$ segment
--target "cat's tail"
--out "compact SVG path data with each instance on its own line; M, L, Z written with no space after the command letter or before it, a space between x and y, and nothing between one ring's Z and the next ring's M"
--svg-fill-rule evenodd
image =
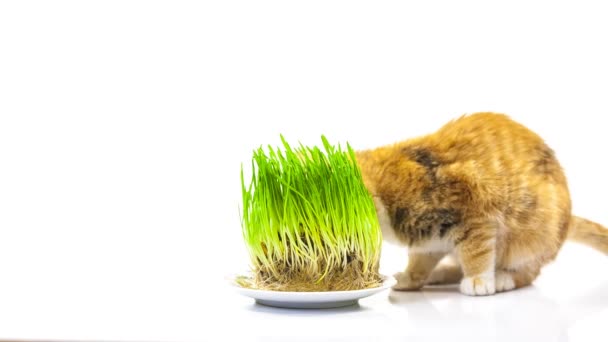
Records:
M572 216L569 228L568 239L587 245L607 255L608 255L608 229L599 224L586 219L575 216Z

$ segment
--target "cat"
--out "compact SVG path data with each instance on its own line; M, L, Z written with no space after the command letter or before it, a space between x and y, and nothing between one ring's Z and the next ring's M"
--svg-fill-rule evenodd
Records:
M364 183L374 200L384 239L407 246L409 259L407 269L395 275L397 281L394 290L416 290L428 284L460 283L460 292L467 295L489 295L526 286L533 282L543 266L554 259L566 239L572 239L589 245L608 255L608 230L597 223L572 215L570 198L566 177L554 153L537 134L503 114L489 113L476 113L463 116L448 123L432 134L369 150L356 151L356 157Z

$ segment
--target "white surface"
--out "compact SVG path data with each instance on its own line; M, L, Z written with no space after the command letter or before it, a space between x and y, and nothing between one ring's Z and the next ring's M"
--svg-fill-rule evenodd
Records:
M559 263L548 269L535 286L490 297L471 297L458 294L457 287L435 287L419 292L390 292L361 300L358 308L311 312L303 310L296 311L267 308L242 301L237 305L247 310L238 310L243 315L235 319L244 323L244 329L251 331L260 331L259 335L271 336L277 341L284 337L297 335L301 341L311 337L340 341L374 339L390 341L403 341L404 337L432 341L459 340L476 341L606 341L608 334L600 329L608 314L608 297L606 293L608 278L604 275L590 274L572 262L578 252L594 260L587 265L598 270L605 269L608 264L602 257L569 245ZM582 284L571 281L569 276L563 276L564 270L574 277L587 274L586 281ZM294 334L293 330L304 324L317 329L303 329Z
M234 283L233 286L236 292L248 297L255 299L257 304L261 304L281 308L293 308L302 309L306 308L313 309L342 307L356 304L359 299L365 298L383 291L389 289L396 284L396 279L390 276L385 278L383 282L379 287L358 290L344 291L304 292L273 291L244 288Z
M606 197L608 193L605 120L608 109L608 63L606 11L602 2L511 1L498 5L486 1L410 2L236 1L201 2L117 1L0 1L0 338L127 340L214 340L231 338L273 340L307 340L307 335L352 341L371 336L422 336L435 341L471 334L469 341L514 340L543 336L543 341L606 341L607 303L606 257L592 251L570 245L531 289L487 298L467 298L451 290L408 294L384 293L362 300L359 309L328 312L287 312L253 305L251 300L234 294L223 280L224 275L246 267L247 257L241 238L238 215L240 164L249 160L253 148L266 143L278 144L280 132L289 139L318 144L322 132L333 142L347 140L356 148L371 147L429 132L462 113L489 110L505 112L541 134L556 151L569 177L575 213L608 224ZM406 266L405 250L386 248L382 271L390 275Z

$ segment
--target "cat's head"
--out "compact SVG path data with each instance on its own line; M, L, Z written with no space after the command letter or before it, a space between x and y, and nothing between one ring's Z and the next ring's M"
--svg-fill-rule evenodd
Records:
M411 245L435 238L442 238L454 228L460 225L471 208L474 189L468 176L454 164L444 160L431 149L393 146L394 147L362 152L358 156L364 180L374 199L385 238L391 241L391 235L400 242Z

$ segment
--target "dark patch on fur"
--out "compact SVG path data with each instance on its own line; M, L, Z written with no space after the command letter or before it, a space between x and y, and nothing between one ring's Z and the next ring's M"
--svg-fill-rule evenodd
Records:
M444 237L447 233L450 230L460 223L462 219L462 214L458 209L443 208L428 211L417 217L414 223L414 229L411 234L421 239L430 238L436 230L434 229L438 228L440 237Z
M416 218L415 222L415 226L418 227L425 227L430 225L434 221L435 217L434 212L432 211L426 211ZM421 229L425 229L423 228L418 228Z
M440 237L443 238L448 231L452 228L453 228L454 224L448 223L442 223L440 226L440 231L439 229Z
M421 230L421 235L423 239L427 239L431 237L432 235L433 227L432 225L428 225L425 227L426 228Z
M432 154L428 149L422 148L412 148L408 147L403 149L404 153L413 160L424 167L429 170L433 170L437 168L440 164L440 163Z
M462 218L462 213L455 209L447 209L443 208L437 210L437 219L440 221L439 230L440 237L444 237L446 233L460 223Z
M436 188L433 183L431 186L429 186L425 187L422 191L422 199L427 202L432 202L433 198L433 194L435 193Z
M441 186L436 173L438 167L442 164L438 158L428 149L423 147L406 147L402 149L402 153L406 155L410 159L422 166L426 171L426 175L429 182L426 185L422 192L422 197L424 201L431 202L439 190Z
M554 151L550 148L546 146L542 146L537 149L537 153L538 157L534 164L534 170L539 173L544 175L551 176L555 174L555 172L559 170L559 166L557 161L555 157Z
M405 219L409 216L409 211L407 208L399 207L398 208L397 207L393 216L393 227L397 227L401 225Z
M428 149L421 147L405 147L402 151L407 157L419 164L425 168L430 179L433 184L438 180L435 174L437 168L441 163ZM427 189L427 196L430 196L433 186L429 189Z
M435 216L433 211L427 211L416 217L414 219L411 226L409 226L406 232L410 242L410 246L420 242L421 241L430 239L433 234L433 227L435 223Z

